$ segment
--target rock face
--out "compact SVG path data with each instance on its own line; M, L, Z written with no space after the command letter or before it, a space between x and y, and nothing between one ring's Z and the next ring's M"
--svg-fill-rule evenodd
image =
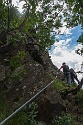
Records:
M18 43L17 47L13 46L13 44L8 45L1 48L0 49L0 100L3 100L3 96L2 96L5 92L6 102L10 108L10 110L12 113L14 109L15 111L16 106L20 106L30 99L32 97L39 92L55 78L57 78L63 80L64 80L64 76L63 76L62 72L58 72L58 68L54 65L53 64L48 53L44 51L41 47L36 44L29 43L25 44L22 44ZM39 121L38 125L51 125L51 123L54 117L60 115L62 111L66 111L67 107L67 105L70 105L71 112L74 106L75 102L72 107L71 105L70 104L71 102L66 105L66 103L61 97L60 93L56 90L54 89L52 83L43 93L36 98L36 101L38 105L38 111L37 118L35 118ZM15 56L21 51L23 53L20 53L19 56ZM25 52L26 57L20 54L25 54L23 52ZM21 61L19 57L20 56L21 56L22 60ZM22 64L19 64L19 60L20 62Z
M38 92L49 83L53 80L52 75L55 77L56 77L58 69L56 66L54 66L52 62L48 53L41 49L40 48L38 45L30 44L32 43L24 44L23 45L19 43L16 49L12 44L7 46L6 46L2 48L1 47L0 60L1 58L0 63L0 89L4 90L5 86L8 89L7 94L7 99L12 109L12 105L14 108L14 106L21 98L22 102L20 103L23 103L30 99L30 98ZM21 61L22 65L17 67L12 71L11 72L10 64L10 60L13 59L18 52L19 51L25 51L26 55L26 57ZM15 77L17 73L18 75L22 69L25 71L22 76L23 77L19 79L18 80L19 74L18 77ZM10 77L7 75L10 74ZM3 53L4 50L4 55Z
M0 94L1 96L1 91L7 91L6 94L6 102L7 100L9 107L10 105L10 110L13 110L16 106L18 104L22 105L23 104L37 93L48 84L56 77L61 78L63 77L61 72L58 72L58 68L55 66L53 64L48 53L42 50L38 45L33 45L35 44L27 43L29 44L24 44L22 45L18 44L17 49L12 45L10 46L3 47L0 54L0 91L1 89ZM37 120L40 121L44 121L38 124L45 125L45 123L49 125L56 113L56 115L58 115L62 112L61 111L65 110L65 105L60 95L57 91L55 91L52 85L46 89L41 95L37 100L38 106L39 104ZM17 67L12 71L11 72L10 61L18 52L18 47L19 49L19 51L25 51L26 55L26 57L21 61L22 65L21 65ZM24 71L21 78L18 78L20 77L19 73L21 72L19 71ZM4 50L4 54L2 57L3 52ZM18 77L17 76L18 73Z
M2 81L5 77L5 67L2 65L0 65L0 81Z
M37 102L39 106L38 107L38 111L37 120L43 121L48 125L50 125L52 121L55 116L59 116L60 115L62 111L66 111L66 107L65 103L62 99L59 92L54 90L53 85L51 85L51 86L47 88L44 94L40 96L40 97L37 101Z

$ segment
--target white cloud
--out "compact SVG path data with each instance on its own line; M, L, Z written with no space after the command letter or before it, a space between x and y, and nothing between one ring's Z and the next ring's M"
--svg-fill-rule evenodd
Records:
M66 47L67 48L69 44L70 41L71 43L71 38L69 38L65 40L60 40L59 42L55 42L54 45L55 46L60 47L63 48L61 47Z
M23 8L22 10L23 4L26 2L23 1L19 2L19 0L12 0L12 4L14 4L14 6L17 6L19 11L20 11L21 14L23 10Z
M82 49L83 47L83 45L79 44L73 48L77 49L76 50L79 48Z
M61 42L57 42L53 45L55 46L52 52L50 53L51 59L54 65L58 67L59 69L63 62L66 62L68 66L69 64L69 67L74 69L76 71L81 71L81 65L83 61L83 57L75 53L75 50L79 48L80 47L81 49L82 45L80 44L79 44L72 49L74 50L66 48L69 47L67 45L69 44L70 40L70 39L65 40L67 41L63 40L59 41ZM82 74L77 74L78 76L78 78L80 81L83 76Z
M83 48L83 46L80 44L78 44L75 42L77 38L78 34L80 35L81 28L75 27L71 29L69 29L65 28L66 23L64 21L63 26L63 28L61 30L62 34L64 32L65 34L61 36L62 35L58 35L55 37L59 39L59 42L55 42L53 46L53 49L51 49L50 54L53 64L57 66L59 69L61 65L64 61L65 62L69 65L70 69L71 67L74 68L75 71L80 71L81 69L81 65L83 61L83 57L75 53L75 49L76 50L79 48ZM74 35L73 33L74 30Z
M59 68L60 68L61 64L64 62L66 62L69 66L74 68L76 70L80 70L81 64L83 60L83 57L75 53L75 50L79 48L80 47L81 49L82 45L80 44L79 44L73 48L73 51L72 49L68 49L69 41L70 43L71 39L66 39L68 40L60 40L60 42L55 42L54 45L55 46L53 50L50 54L52 61L54 64L55 65Z

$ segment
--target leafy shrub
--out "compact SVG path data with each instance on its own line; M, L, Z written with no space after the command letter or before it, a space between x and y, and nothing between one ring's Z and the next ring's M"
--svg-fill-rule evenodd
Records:
M83 107L83 90L82 89L77 93L76 97L76 101L79 106Z
M27 54L23 51L19 51L21 52L18 52L16 56L12 57L10 61L10 67L12 71L21 66L22 66L22 64L26 55Z
M70 114L62 114L62 116L57 117L53 119L53 125L72 125L73 123L73 119Z
M58 90L62 90L65 89L64 85L59 82L60 81L55 80L54 83L54 88Z
M4 124L6 125L37 125L37 121L35 119L37 115L37 110L36 112L37 104L33 102L33 103L29 105L29 106L24 108L24 109L19 112L9 120Z
M0 122L7 117L7 115L11 112L9 110L9 106L6 99L6 95L5 92L1 92L3 93L0 95L1 96L0 99ZM2 96L2 94L3 94L3 95Z

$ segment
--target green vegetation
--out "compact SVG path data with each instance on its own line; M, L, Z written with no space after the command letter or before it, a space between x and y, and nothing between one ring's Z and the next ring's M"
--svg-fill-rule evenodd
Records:
M25 3L23 7L24 9L23 14L20 14L17 8L12 5L12 1L8 0L5 0L5 2L2 0L0 2L0 14L1 12L0 19L0 35L1 33L2 37L0 37L0 42L3 46L4 45L3 42L4 41L6 45L6 41L8 44L12 42L16 44L18 43L16 41L24 42L27 37L31 39L34 39L32 40L46 49L48 48L49 49L54 42L54 40L53 36L50 35L50 31L55 28L55 34L60 33L59 27L60 28L61 28L63 24L63 20L65 22L67 22L66 27L73 27L79 25L80 23L82 27L83 26L82 15L83 11L82 6L82 1L74 0L77 1L76 2L68 0L59 0L59 2L53 2L52 0L42 1L42 2L39 0L38 1L28 0L28 2L25 0L20 0L20 2L22 1L26 2ZM66 6L64 9L64 1L67 5L67 9ZM4 35L6 39L1 40ZM40 5L40 9L37 9L39 5ZM34 41L36 40L37 37L38 41ZM59 3L62 2L62 4ZM67 12L69 11L70 13ZM63 16L62 14L63 11ZM64 19L63 17L64 14Z
M65 0L66 4L67 2L67 7L70 12L71 13L67 13L66 11L65 16L67 16L66 20L68 25L72 27L75 26L79 25L80 24L82 28L83 31L83 13L82 15L83 11L83 0L78 1L80 0L70 0L72 1L68 0ZM81 35L77 41L78 42L83 44L83 33L82 31ZM77 51L78 54L83 55L83 47L81 50L80 47Z
M14 117L10 119L3 125L37 125L37 121L35 119L37 115L37 110L36 112L37 104L33 102L31 102L33 103L23 109L14 116L12 116Z
M83 1L74 0L70 1L71 0L60 0L57 2L52 1L54 0L48 0L40 2L42 1L40 0L35 1L31 0L28 0L28 2L25 0L20 0L19 2L23 1L25 2L23 6L23 13L20 13L17 8L13 5L12 4L12 0L1 0L0 3L0 50L4 48L8 49L8 46L13 45L17 51L12 57L10 55L10 59L7 55L9 53L5 52L4 53L5 56L3 60L5 66L5 60L8 61L7 66L10 66L10 69L14 71L16 67L17 68L23 63L20 63L21 59L21 56L17 56L23 51L19 49L19 46L26 44L27 45L30 41L32 44L36 44L40 46L41 46L42 50L45 51L49 50L52 45L54 44L55 40L53 36L51 34L51 30L52 32L54 28L55 30L55 36L61 32L59 28L63 27L63 22L66 22L66 27L73 27L79 25L83 26L82 15L83 11L82 7ZM82 34L78 41L82 42ZM8 75L6 78L6 82L9 77ZM64 8L64 5L67 4L67 7ZM41 9L36 9L39 7ZM14 51L13 49L12 47L12 51ZM20 72L22 72L21 74L24 72L22 71ZM11 73L8 74L11 75ZM60 3L61 1L61 5Z
M5 73L5 79L3 83L5 82L5 84L12 81L14 83L19 83L19 82L23 77L26 72L23 67L25 59L27 55L25 48L28 46L29 42L33 44L33 45L37 44L39 47L43 48L41 52L49 50L52 45L54 44L55 40L53 36L51 36L51 30L52 32L55 28L55 35L60 34L60 28L64 27L63 26L63 22L65 22L67 28L68 27L72 27L76 26L80 24L83 29L83 0L58 0L58 2L54 2L53 0L43 0L41 3L41 0L21 0L18 2L24 1L25 3L23 6L24 10L22 14L21 15L16 6L12 5L12 0L0 0L0 49L2 53L1 53L3 57L1 61L1 65L3 65L8 68L6 72ZM4 125L36 125L37 123L35 119L36 115L37 117L37 113L35 110L37 106L37 105L33 103L27 109L27 107L18 113ZM6 100L6 96L0 98L0 120L1 121L7 117L10 113L8 103ZM57 123L57 125L70 125L72 122L72 117L68 114L67 114L57 118L54 122L54 124ZM64 91L68 87L65 83L61 81L55 80L54 83L54 88L60 91ZM79 107L83 107L83 91L81 90L77 93L76 97L76 101ZM83 43L83 35L82 33L77 42ZM81 55L83 54L83 50L81 50ZM67 7L64 8L64 5L67 5ZM41 9L36 9L39 7ZM78 50L78 54L80 53ZM25 45L26 47L22 46Z
M8 117L9 110L9 106L8 106L5 94L4 93L4 97L3 95L0 99L0 122L6 118L7 115Z
M61 91L63 91L66 87L67 89L67 84L66 83L59 80L55 80L53 84L55 89Z
M80 109L81 108L83 107L83 90L82 89L77 93L76 98L76 102Z
M60 116L53 119L53 125L73 125L74 121L73 117L69 114L67 113L68 114L63 114Z

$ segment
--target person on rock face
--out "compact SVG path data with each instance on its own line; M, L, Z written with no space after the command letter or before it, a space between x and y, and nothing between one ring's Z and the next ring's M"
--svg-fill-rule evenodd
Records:
M70 70L71 82L74 83L76 81L74 81L75 79L78 83L79 84L80 83L77 77L77 75L75 71L74 71L72 67Z
M69 67L70 66L66 65L65 61L63 64L62 62L62 65L59 70L63 69L63 72L68 84L71 85L71 79Z

